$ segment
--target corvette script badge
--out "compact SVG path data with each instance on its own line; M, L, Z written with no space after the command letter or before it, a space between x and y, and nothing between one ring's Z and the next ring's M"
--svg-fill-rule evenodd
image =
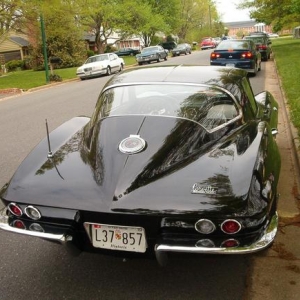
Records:
M119 145L119 149L122 153L129 154L133 154L141 152L146 146L146 142L138 135L130 135L130 136L121 141Z
M212 195L217 194L217 189L212 187L213 186L203 186L199 183L195 183L192 188L192 194L210 194Z

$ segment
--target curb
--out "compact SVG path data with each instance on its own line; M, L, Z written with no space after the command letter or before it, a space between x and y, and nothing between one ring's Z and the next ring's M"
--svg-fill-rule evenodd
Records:
M293 150L295 154L295 160L298 170L300 170L300 137L299 133L291 121L290 123L289 121L288 125L291 137L292 144L293 146ZM286 115L288 120L291 120L291 116L288 103L285 92L283 88L282 81L280 76L278 72L277 63L276 65L276 60L273 58L276 74L279 82L279 86L282 96L284 104L284 112ZM300 200L300 195L298 195L298 199ZM300 185L300 180L299 182L298 182Z
M58 85L61 85L70 82L75 81L79 81L79 78L72 78L74 79L69 79L59 82L53 82L37 87L26 90L21 89L17 88L13 88L1 89L0 92L0 101L3 100L5 100L13 97L18 96L21 94L29 92L32 92L48 88Z

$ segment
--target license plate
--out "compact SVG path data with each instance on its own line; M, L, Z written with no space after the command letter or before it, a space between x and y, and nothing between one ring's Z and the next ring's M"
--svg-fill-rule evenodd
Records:
M226 64L227 67L235 67L235 64Z
M144 228L138 227L119 226L102 224L90 224L92 232L92 243L94 247L107 249L114 250L126 251L137 252L146 252L146 243L145 232Z

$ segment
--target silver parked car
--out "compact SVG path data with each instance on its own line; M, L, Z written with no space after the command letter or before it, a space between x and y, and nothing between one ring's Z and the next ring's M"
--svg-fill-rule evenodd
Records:
M121 58L117 55L113 53L104 53L106 54L101 54L89 57L82 66L80 66L77 70L76 75L82 80L86 79L87 78L96 77L102 75L110 75L110 74L122 71L125 65L123 58Z
M150 63L153 61L161 62L159 61L162 59L167 60L168 54L167 50L165 50L162 46L156 45L158 46L152 46L144 48L141 52L141 53L136 55L136 60L139 65L141 65L144 63Z
M184 55L191 54L191 45L190 45L187 43L182 43L180 44L179 44L173 49L171 51L173 57L176 56L180 56L182 54L186 54Z

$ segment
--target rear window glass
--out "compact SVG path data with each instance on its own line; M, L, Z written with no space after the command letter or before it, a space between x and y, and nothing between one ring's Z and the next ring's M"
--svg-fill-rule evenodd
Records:
M218 45L217 49L220 50L226 50L230 49L239 50L249 49L249 42L245 40L238 41L224 40Z
M165 117L175 117L188 119L198 123L208 129L212 129L233 119L238 116L238 110L234 101L229 95L220 89L204 86L159 84L142 84L140 85L131 85L112 88L104 92L100 97L97 105L99 113L97 119L113 116L134 115L153 115Z

